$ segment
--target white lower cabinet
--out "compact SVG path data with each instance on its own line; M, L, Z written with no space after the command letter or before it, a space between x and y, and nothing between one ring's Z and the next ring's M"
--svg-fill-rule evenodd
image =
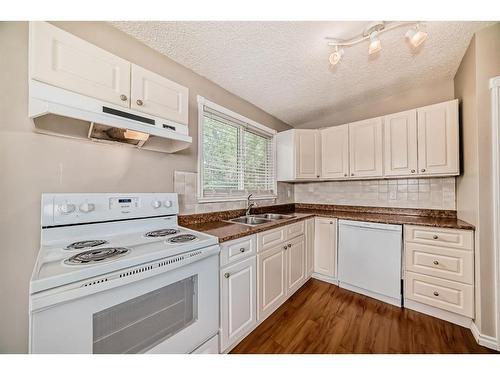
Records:
M257 256L258 262L258 285L258 320L260 321L264 319L268 316L279 306L286 300L286 256L287 244L281 244Z
M253 329L256 323L256 260L254 256L222 269L221 270L221 349L226 349Z
M287 245L287 276L287 290L288 294L292 294L302 285L306 278L305 269L305 243L304 238L305 237L301 236L290 241Z
M315 230L315 218L311 218L306 220L305 226L305 230L306 262L306 278L310 277L314 271L314 252Z
M319 275L324 277L329 280L332 280L336 278L336 266L337 250L336 252L337 219L329 218L315 217L315 230L314 253L314 272Z

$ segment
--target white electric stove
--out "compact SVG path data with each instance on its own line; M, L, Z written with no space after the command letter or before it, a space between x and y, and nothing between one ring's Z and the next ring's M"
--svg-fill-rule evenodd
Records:
M178 204L177 195L169 193L135 194L42 194L41 247L30 284L30 351L34 353L189 353L218 333L218 258L219 248L217 238L177 226Z

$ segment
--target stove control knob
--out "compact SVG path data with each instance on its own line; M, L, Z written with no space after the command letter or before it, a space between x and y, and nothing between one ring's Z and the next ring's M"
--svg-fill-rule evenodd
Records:
M168 208L171 207L172 207L172 201L168 200L165 200L163 203L164 206Z
M152 207L156 209L161 207L161 201L156 200L152 202Z
M64 214L69 214L75 211L76 208L74 204L69 203L65 203L60 206L60 211Z
M85 202L86 203L82 203L79 207L79 211L84 213L88 213L89 212L94 211L95 207L95 205L94 204Z

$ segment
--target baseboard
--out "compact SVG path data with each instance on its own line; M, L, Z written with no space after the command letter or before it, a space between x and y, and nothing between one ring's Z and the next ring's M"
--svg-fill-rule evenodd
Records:
M424 304L411 300L404 298L404 307L409 309L447 321L461 326L470 329L472 323L472 319L452 312L447 311L431 306Z
M311 276L311 278L320 280L328 283L333 284L338 286L339 284L338 280L336 278L329 276L324 275L317 273L313 273Z
M470 329L474 337L479 345L483 346L496 351L500 351L500 347L499 343L497 339L491 336L485 335L480 333L478 328L474 321L472 321L471 324Z

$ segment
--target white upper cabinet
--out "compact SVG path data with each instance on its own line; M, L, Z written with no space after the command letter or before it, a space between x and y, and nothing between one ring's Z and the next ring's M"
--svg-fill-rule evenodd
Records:
M348 124L343 125L320 129L321 147L321 177L328 179L340 179L347 178L349 174L349 152L348 148L349 144L349 135Z
M187 125L188 123L188 101L189 89L139 66L132 64L131 95L131 108L140 111L153 115L169 119L173 121Z
M458 99L424 107L417 109L418 123L418 167L420 175L455 175L459 174L459 157L458 114Z
M384 117L384 168L385 176L408 176L416 174L418 169L417 158L417 110L411 110L394 114L388 115Z
M296 178L311 179L318 178L320 177L319 168L319 149L320 151L319 132L316 130L296 130L296 135L295 140L297 153L296 154Z
M299 180L302 179L307 180L318 179L320 176L320 141L319 130L299 129L294 129L283 132L279 132L276 136L277 148L277 181L284 181Z
M383 177L382 146L382 118L378 117L349 124L349 131L350 177Z
M30 72L31 78L55 86L125 107L129 107L130 75L130 63L127 61L89 43L46 22L31 22L30 27Z

